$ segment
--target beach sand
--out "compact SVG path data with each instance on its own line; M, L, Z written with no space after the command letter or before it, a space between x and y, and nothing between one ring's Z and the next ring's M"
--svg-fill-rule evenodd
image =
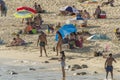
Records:
M120 8L119 3L120 5L120 0L116 1L115 2L115 7L105 6L101 8L106 11L107 15L107 19L97 19L99 20L92 19L88 21L88 27L84 28L80 28L78 23L77 22L78 27L78 31L84 30L88 30L91 34L98 33L102 33L106 34L113 40L109 41L104 41L90 42L86 41L83 48L81 49L69 50L65 48L66 58L67 56L66 63L68 65L80 64L79 65L85 64L89 67L88 68L72 71L66 70L67 75L66 80L103 80L105 77L105 73L104 64L106 59L102 57L94 57L94 52L96 49L103 50L108 43L109 47L109 48L108 52L103 53L107 55L110 53L113 53L113 55L117 61L117 63L114 63L114 76L115 80L120 80L120 75L119 77L120 71L120 65L119 67L120 61L120 41L118 41L114 33L114 30L119 27L119 23L120 17L119 12L120 14ZM55 44L54 38L55 34L49 34L47 35L48 45L46 46L48 55L50 57L45 57L45 55L42 56L44 57L39 57L39 47L37 47L37 38L39 34L35 34L37 35L21 35L22 38L28 42L33 42L33 43L27 46L7 47L6 48L6 44L4 45L0 45L0 65L1 63L0 70L0 80L61 80L61 71L60 62L57 60L49 60L52 58L60 58L54 55L57 53L52 50ZM60 21L63 25L65 23L67 19L72 18L74 17L72 16L57 16L58 13L60 8L65 6L68 5L74 5L79 9L85 9L89 11L91 15L91 17L94 12L94 11L98 4L88 4L90 5L78 3L78 0L27 0L5 0L6 3L8 7L8 10L7 17L0 17L0 37L7 43L9 43L15 35L11 35L15 32L15 33L19 31L20 29L24 29L25 25L21 23L21 19L16 18L12 15L16 12L16 8L22 6L28 6L33 7L35 1L41 4L42 8L48 12L46 13L41 14L42 17L44 21L44 24L56 24ZM79 75L75 76L73 74L77 72L87 72L87 75L81 76L83 75ZM17 75L11 75L12 70L18 73ZM34 68L36 70L29 70L30 68ZM50 63L45 63L45 61L47 61ZM101 3L100 0L99 0L99 4ZM97 74L94 73L97 72Z

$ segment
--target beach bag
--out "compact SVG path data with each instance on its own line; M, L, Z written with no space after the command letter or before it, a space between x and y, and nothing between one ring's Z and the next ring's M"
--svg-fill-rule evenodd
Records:
M32 33L35 34L37 34L37 30L36 29L32 29Z

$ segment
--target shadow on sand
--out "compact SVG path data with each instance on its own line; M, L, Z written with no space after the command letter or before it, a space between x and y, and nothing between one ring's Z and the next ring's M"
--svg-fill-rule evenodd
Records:
M115 58L120 58L120 54L119 53L112 56Z
M82 54L83 53L87 53L93 50L91 49L96 47L94 46L86 46L82 48L78 48L67 50L64 51L69 52Z
M91 28L99 28L101 26L89 26L85 27L90 29Z

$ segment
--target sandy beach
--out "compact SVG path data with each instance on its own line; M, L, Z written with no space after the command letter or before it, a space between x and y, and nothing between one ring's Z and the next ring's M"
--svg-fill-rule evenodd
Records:
M75 5L77 9L85 9L90 13L91 17L97 6L98 5L102 3L101 0L98 1L98 4L87 4L78 2L78 0L3 0L6 2L8 9L7 17L0 17L0 38L4 40L6 44L2 45L0 45L0 80L61 80L62 78L61 68L60 63L58 60L59 56L56 56L56 52L53 51L53 47L55 46L55 33L53 34L47 34L47 37L48 43L46 47L48 55L46 58L43 52L43 57L39 57L40 54L39 47L37 47L37 39L39 34L31 35L20 35L21 38L28 42L34 42L31 44L26 46L22 46L6 47L6 45L10 43L12 39L12 38L16 36L11 34L18 32L20 29L24 29L26 25L21 23L21 19L20 18L16 18L12 15L16 12L16 8L20 7L21 6L28 6L33 7L34 3L35 2L39 3L44 10L46 10L46 13L42 13L41 15L44 21L43 25L44 24L56 24L60 22L65 25L66 20L74 17L72 16L58 16L59 10L60 8L65 6L68 5ZM109 48L108 52L104 52L104 54L108 56L109 53L112 53L114 58L116 59L117 63L113 63L114 67L114 79L116 80L120 80L120 41L118 41L115 35L114 31L116 28L120 28L119 24L120 20L120 14L119 16L120 10L120 0L118 0L114 3L115 7L110 7L109 5L107 6L101 7L101 9L106 11L107 15L107 19L97 19L91 18L88 22L88 27L81 28L79 23L77 23L77 27L78 31L85 30L89 31L92 34L97 33L101 33L105 34L111 38L111 41L98 41L94 42L86 41L85 39L84 46L82 49L75 49L69 50L71 49L63 48L64 52L65 50L66 58L66 80L103 80L105 79L105 75L106 73L104 67L105 61L106 59L101 56L99 57L94 57L94 52L96 49L101 50L103 50L108 43L109 47ZM88 66L88 68L85 68L74 70L73 71L68 69L67 66L72 66L77 64L78 65L83 65L83 64ZM84 75L75 75L75 73L79 73L81 72L85 72L88 74Z

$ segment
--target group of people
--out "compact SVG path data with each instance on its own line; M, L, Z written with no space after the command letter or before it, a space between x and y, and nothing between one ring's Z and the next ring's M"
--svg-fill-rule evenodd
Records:
M56 25L56 30L58 35L58 39L56 47L56 53L58 54L56 54L58 57L60 51L60 58L61 64L63 75L63 80L65 80L65 68L64 70L65 64L65 54L63 50L62 52L62 45L64 44L68 44L68 48L70 49L74 49L76 47L83 48L83 41L84 43L83 35L78 32L76 33L72 33L69 35L67 35L63 40L61 33L58 31L57 31L61 26L61 25L59 22L57 26ZM41 32L38 31L42 28L40 27L42 23L43 22L41 17L40 14L37 15L39 16L34 17L34 21L30 20L31 19L27 20L26 26L27 25L24 30L24 33L30 34L34 34L39 32L41 34L38 36L37 45L38 46L40 47L40 57L44 56L43 55L42 53L44 49L44 51L46 56L48 56L46 49L47 41L47 35L43 32L39 31ZM108 73L111 72L112 80L113 78L113 68L112 64L113 60L115 63L116 61L112 56L112 54L109 54L109 58L107 58L105 64L106 74L106 78L108 78ZM84 24L82 25L87 26L87 19L90 19L91 18L89 12L86 10L80 10L78 14L75 15L78 17L79 17L79 16L83 18L85 20L86 20ZM21 39L19 34L18 33L14 39L13 37L13 40L10 45L13 46L17 46L24 45L25 43L25 42L22 38ZM43 13L44 11L41 7L40 5L35 2L34 7L37 12L37 13ZM99 5L95 11L94 16L95 18L99 18L102 11L100 8L100 7ZM54 32L54 28L49 26L48 24L48 30L53 30ZM3 16L3 13L4 13L6 17L6 12L4 12L1 11L1 16ZM118 28L116 31L117 34L120 34L120 32ZM3 5L1 4L0 6L1 10L4 10L2 9ZM110 6L113 6L113 3L112 2L108 3L112 5Z
M68 34L63 40L63 44L68 44L68 48L71 49L73 49L77 47L82 48L83 48L83 35L82 35L78 32L76 33L71 33L69 37Z
M43 22L42 18L40 14L39 14L33 18L28 18L26 24L26 26L24 30L24 33L29 34L35 34L40 32L41 28L41 26Z

